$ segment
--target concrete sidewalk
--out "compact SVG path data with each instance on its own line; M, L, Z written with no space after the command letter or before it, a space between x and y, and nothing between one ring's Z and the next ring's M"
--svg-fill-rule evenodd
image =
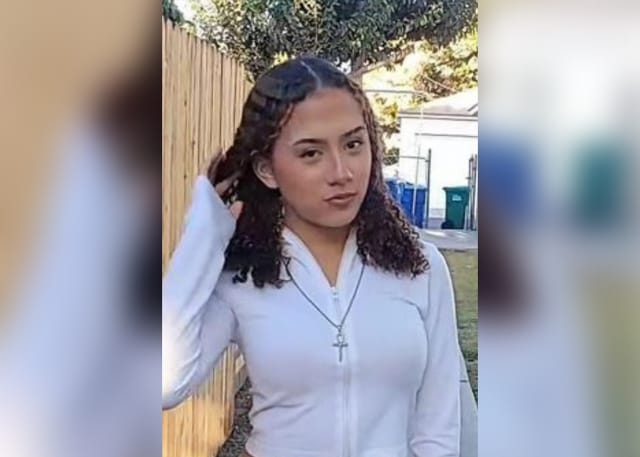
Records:
M440 249L455 250L474 250L478 249L478 235L477 231L454 230L430 229L420 229L419 231L422 239L433 244Z

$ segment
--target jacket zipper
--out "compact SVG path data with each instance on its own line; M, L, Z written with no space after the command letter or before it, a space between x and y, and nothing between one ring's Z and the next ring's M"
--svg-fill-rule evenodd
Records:
M345 382L344 383L344 447L343 453L345 457L349 457L351 453L350 452L350 437L348 423L349 425L349 389L350 379L349 365L345 360L343 368Z
M342 419L343 431L342 429L343 437L343 444L342 457L350 457L349 423L349 382L350 384L347 355L345 350L343 360L340 364L342 375L343 384L342 385L342 396L343 404ZM340 306L338 292L336 287L331 287L331 291L334 305L338 312L338 316L341 316L344 311L340 309ZM343 335L344 333L344 327L343 329Z

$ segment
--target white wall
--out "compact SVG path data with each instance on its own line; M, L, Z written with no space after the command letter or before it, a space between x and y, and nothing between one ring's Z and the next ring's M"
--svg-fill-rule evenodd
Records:
M444 215L445 201L445 195L442 188L446 186L462 186L467 185L468 168L469 158L478 152L477 138L478 132L477 118L463 117L465 118L401 118L401 156L398 165L399 175L402 179L424 185L427 181L425 161L402 157L407 155L427 157L429 147L432 151L431 162L431 182L429 196L430 218L440 218Z

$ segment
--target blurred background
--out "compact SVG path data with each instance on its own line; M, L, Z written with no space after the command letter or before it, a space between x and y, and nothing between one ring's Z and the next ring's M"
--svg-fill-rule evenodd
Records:
M632 55L640 40L637 6L626 2L493 2L483 6L480 22L482 99L483 110L479 143L479 206L482 212L480 286L479 455L495 456L534 455L628 456L640 454L637 431L640 405L632 387L640 381L637 362L639 302L638 275L638 198L640 61Z
M160 5L153 1L128 2L121 0L100 3L71 0L40 2L28 1L1 3L7 19L0 36L0 456L126 456L159 455L161 439L160 396L161 157L161 110Z

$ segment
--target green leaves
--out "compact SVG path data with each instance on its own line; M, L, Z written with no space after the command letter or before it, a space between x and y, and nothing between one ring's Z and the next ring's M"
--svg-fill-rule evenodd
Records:
M170 20L175 23L179 24L183 22L184 18L182 14L176 5L175 5L173 0L162 0L162 13L164 17Z
M202 0L194 3L195 20L201 35L221 49L244 63L255 78L274 63L275 57L283 55L292 56L312 52L339 65L346 64L359 66L367 66L384 60L402 48L406 41L428 40L437 43L448 42L475 20L478 0L415 0L411 1L393 0Z
M478 35L477 25L461 38L442 48L430 43L423 43L422 50L429 56L422 65L414 80L414 87L418 90L428 92L431 98L446 96L459 91L477 86L478 82Z

